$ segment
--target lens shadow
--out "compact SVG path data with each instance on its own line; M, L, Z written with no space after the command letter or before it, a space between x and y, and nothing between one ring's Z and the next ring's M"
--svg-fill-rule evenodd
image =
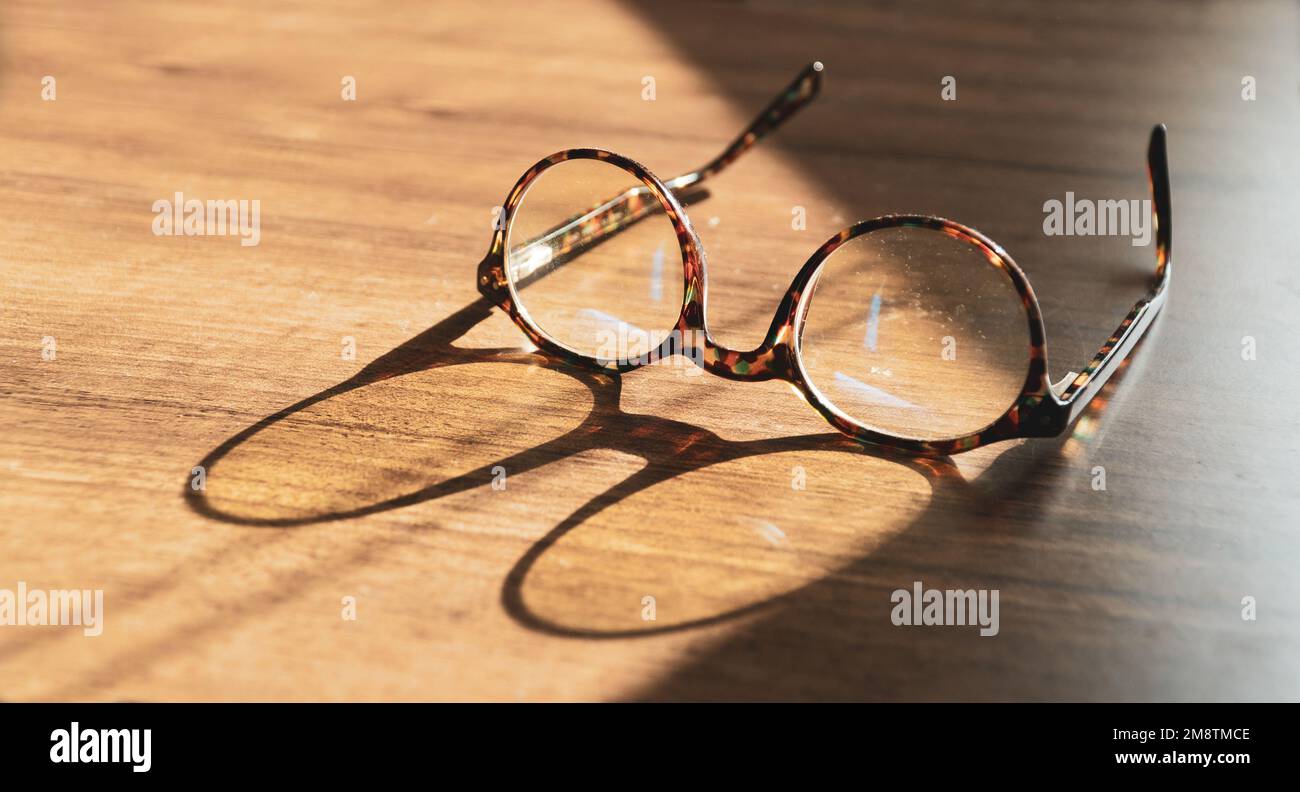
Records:
M599 426L600 417L618 409L618 380L613 377L568 366L516 349L464 349L452 344L490 314L491 306L479 299L371 363L352 378L298 402L242 430L210 452L196 465L205 472L202 490L188 483L183 494L192 509L210 518L248 526L291 527L351 518L419 503L491 483L502 467L514 475L568 454Z
M649 464L636 474L588 501L529 549L507 576L502 592L502 605L521 624L550 634L584 638L630 638L695 629L758 612L812 582L837 573L846 560L865 556L920 515L938 483L960 477L947 460L893 456L869 450L835 433L738 442L700 434L679 453L663 447L648 455Z

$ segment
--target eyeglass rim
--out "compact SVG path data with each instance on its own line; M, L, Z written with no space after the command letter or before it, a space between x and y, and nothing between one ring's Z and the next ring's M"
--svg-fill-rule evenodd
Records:
M1036 295L1022 269L1002 247L976 229L949 219L928 215L897 213L860 221L838 232L814 252L795 277L775 317L769 337L783 333L791 340L794 384L829 423L856 440L926 454L948 454L968 450L984 444L1007 439L1057 434L1054 399L1048 374L1045 329ZM1015 289L1025 313L1029 340L1025 376L1019 391L1000 415L975 431L948 438L911 438L874 428L846 413L818 389L807 372L801 346L803 325L813 298L813 286L830 257L849 241L872 233L897 228L918 228L945 234L977 248L989 264L1006 275Z

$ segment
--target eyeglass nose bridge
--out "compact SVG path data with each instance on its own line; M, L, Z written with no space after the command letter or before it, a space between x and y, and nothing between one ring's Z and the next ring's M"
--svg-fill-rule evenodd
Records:
M703 364L706 371L727 379L750 382L758 382L776 379L790 380L789 349L785 345L771 346L766 344L756 349L748 351L738 351L717 344L710 339L706 339L703 355Z
M786 299L778 310L778 316L763 343L752 350L743 351L730 348L716 342L708 328L706 316L706 270L697 246L686 251L686 287L685 304L676 328L677 334L691 350L690 358L707 372L730 380L750 382L758 382L776 379L794 382L793 352L788 342L788 322L781 322L782 314L790 312Z

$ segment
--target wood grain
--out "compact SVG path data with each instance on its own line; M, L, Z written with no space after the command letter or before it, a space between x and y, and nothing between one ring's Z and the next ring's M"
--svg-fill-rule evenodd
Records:
M1300 16L1294 3L907 4L609 3L69 3L56 7L18 0L3 9L0 182L0 587L103 588L107 623L99 638L62 628L0 626L0 700L692 699L1300 699L1300 582L1296 321ZM856 219L906 210L956 218L998 240L1027 271L1045 311L1052 375L1083 366L1141 293L1151 252L1115 238L1044 237L1042 202L1064 196L1146 198L1145 137L1154 122L1170 125L1176 269L1170 302L1127 368L1067 439L999 445L934 463L867 452L838 437L782 384L738 384L661 365L615 379L566 369L529 352L515 327L479 302L472 282L496 207L525 168L552 151L590 144L624 152L666 178L705 162L809 59L827 63L824 96L729 171L691 215L709 253L711 325L724 344L755 346L793 272L829 235ZM1001 632L892 626L890 593L920 580L928 587L999 589ZM154 236L152 203L180 192L197 199L259 199L262 238ZM939 99L942 76L957 77L957 101ZM1242 76L1257 78L1258 99L1241 100ZM1258 620L1240 618L1244 596L1257 598ZM57 100L41 100L44 75L57 78ZM189 488L195 465L207 468L205 492ZM341 619L342 598L356 597L358 619ZM807 230L790 227L794 206L807 209ZM357 101L340 98L347 75L356 77ZM1257 360L1242 360L1243 337L1255 339Z

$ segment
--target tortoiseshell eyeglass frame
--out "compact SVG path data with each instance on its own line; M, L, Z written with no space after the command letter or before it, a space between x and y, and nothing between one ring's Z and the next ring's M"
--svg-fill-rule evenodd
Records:
M1157 125L1151 133L1147 155L1156 235L1156 271L1149 289L1081 373L1072 372L1055 388L1049 380L1044 326L1037 298L1024 273L1005 250L977 230L941 217L897 213L855 223L825 242L799 270L780 303L763 343L751 351L730 350L714 342L707 325L707 270L704 250L682 204L707 196L705 183L815 98L820 91L822 64L813 62L792 82L723 153L701 168L664 182L638 162L608 151L591 148L569 149L544 158L523 174L508 195L488 253L478 267L479 292L502 309L541 351L576 365L600 370L625 372L683 350L682 343L703 344L686 351L709 372L735 381L785 380L835 428L857 441L927 456L949 455L1007 439L1057 436L1065 432L1133 349L1165 302L1171 275L1171 205L1165 126ZM802 326L822 264L841 244L877 230L900 227L927 228L977 246L991 265L1005 271L1021 298L1027 315L1029 340L1027 373L1020 394L998 419L976 432L956 438L933 440L899 437L873 429L839 410L811 384L801 362L800 343ZM673 226L683 258L684 301L675 330L658 348L634 360L603 360L578 353L552 339L535 324L519 304L516 291L639 220L660 212L666 214ZM526 191L543 172L560 162L579 159L599 160L621 168L641 183L515 248L545 243L553 250L547 269L507 278L505 251L510 225Z

